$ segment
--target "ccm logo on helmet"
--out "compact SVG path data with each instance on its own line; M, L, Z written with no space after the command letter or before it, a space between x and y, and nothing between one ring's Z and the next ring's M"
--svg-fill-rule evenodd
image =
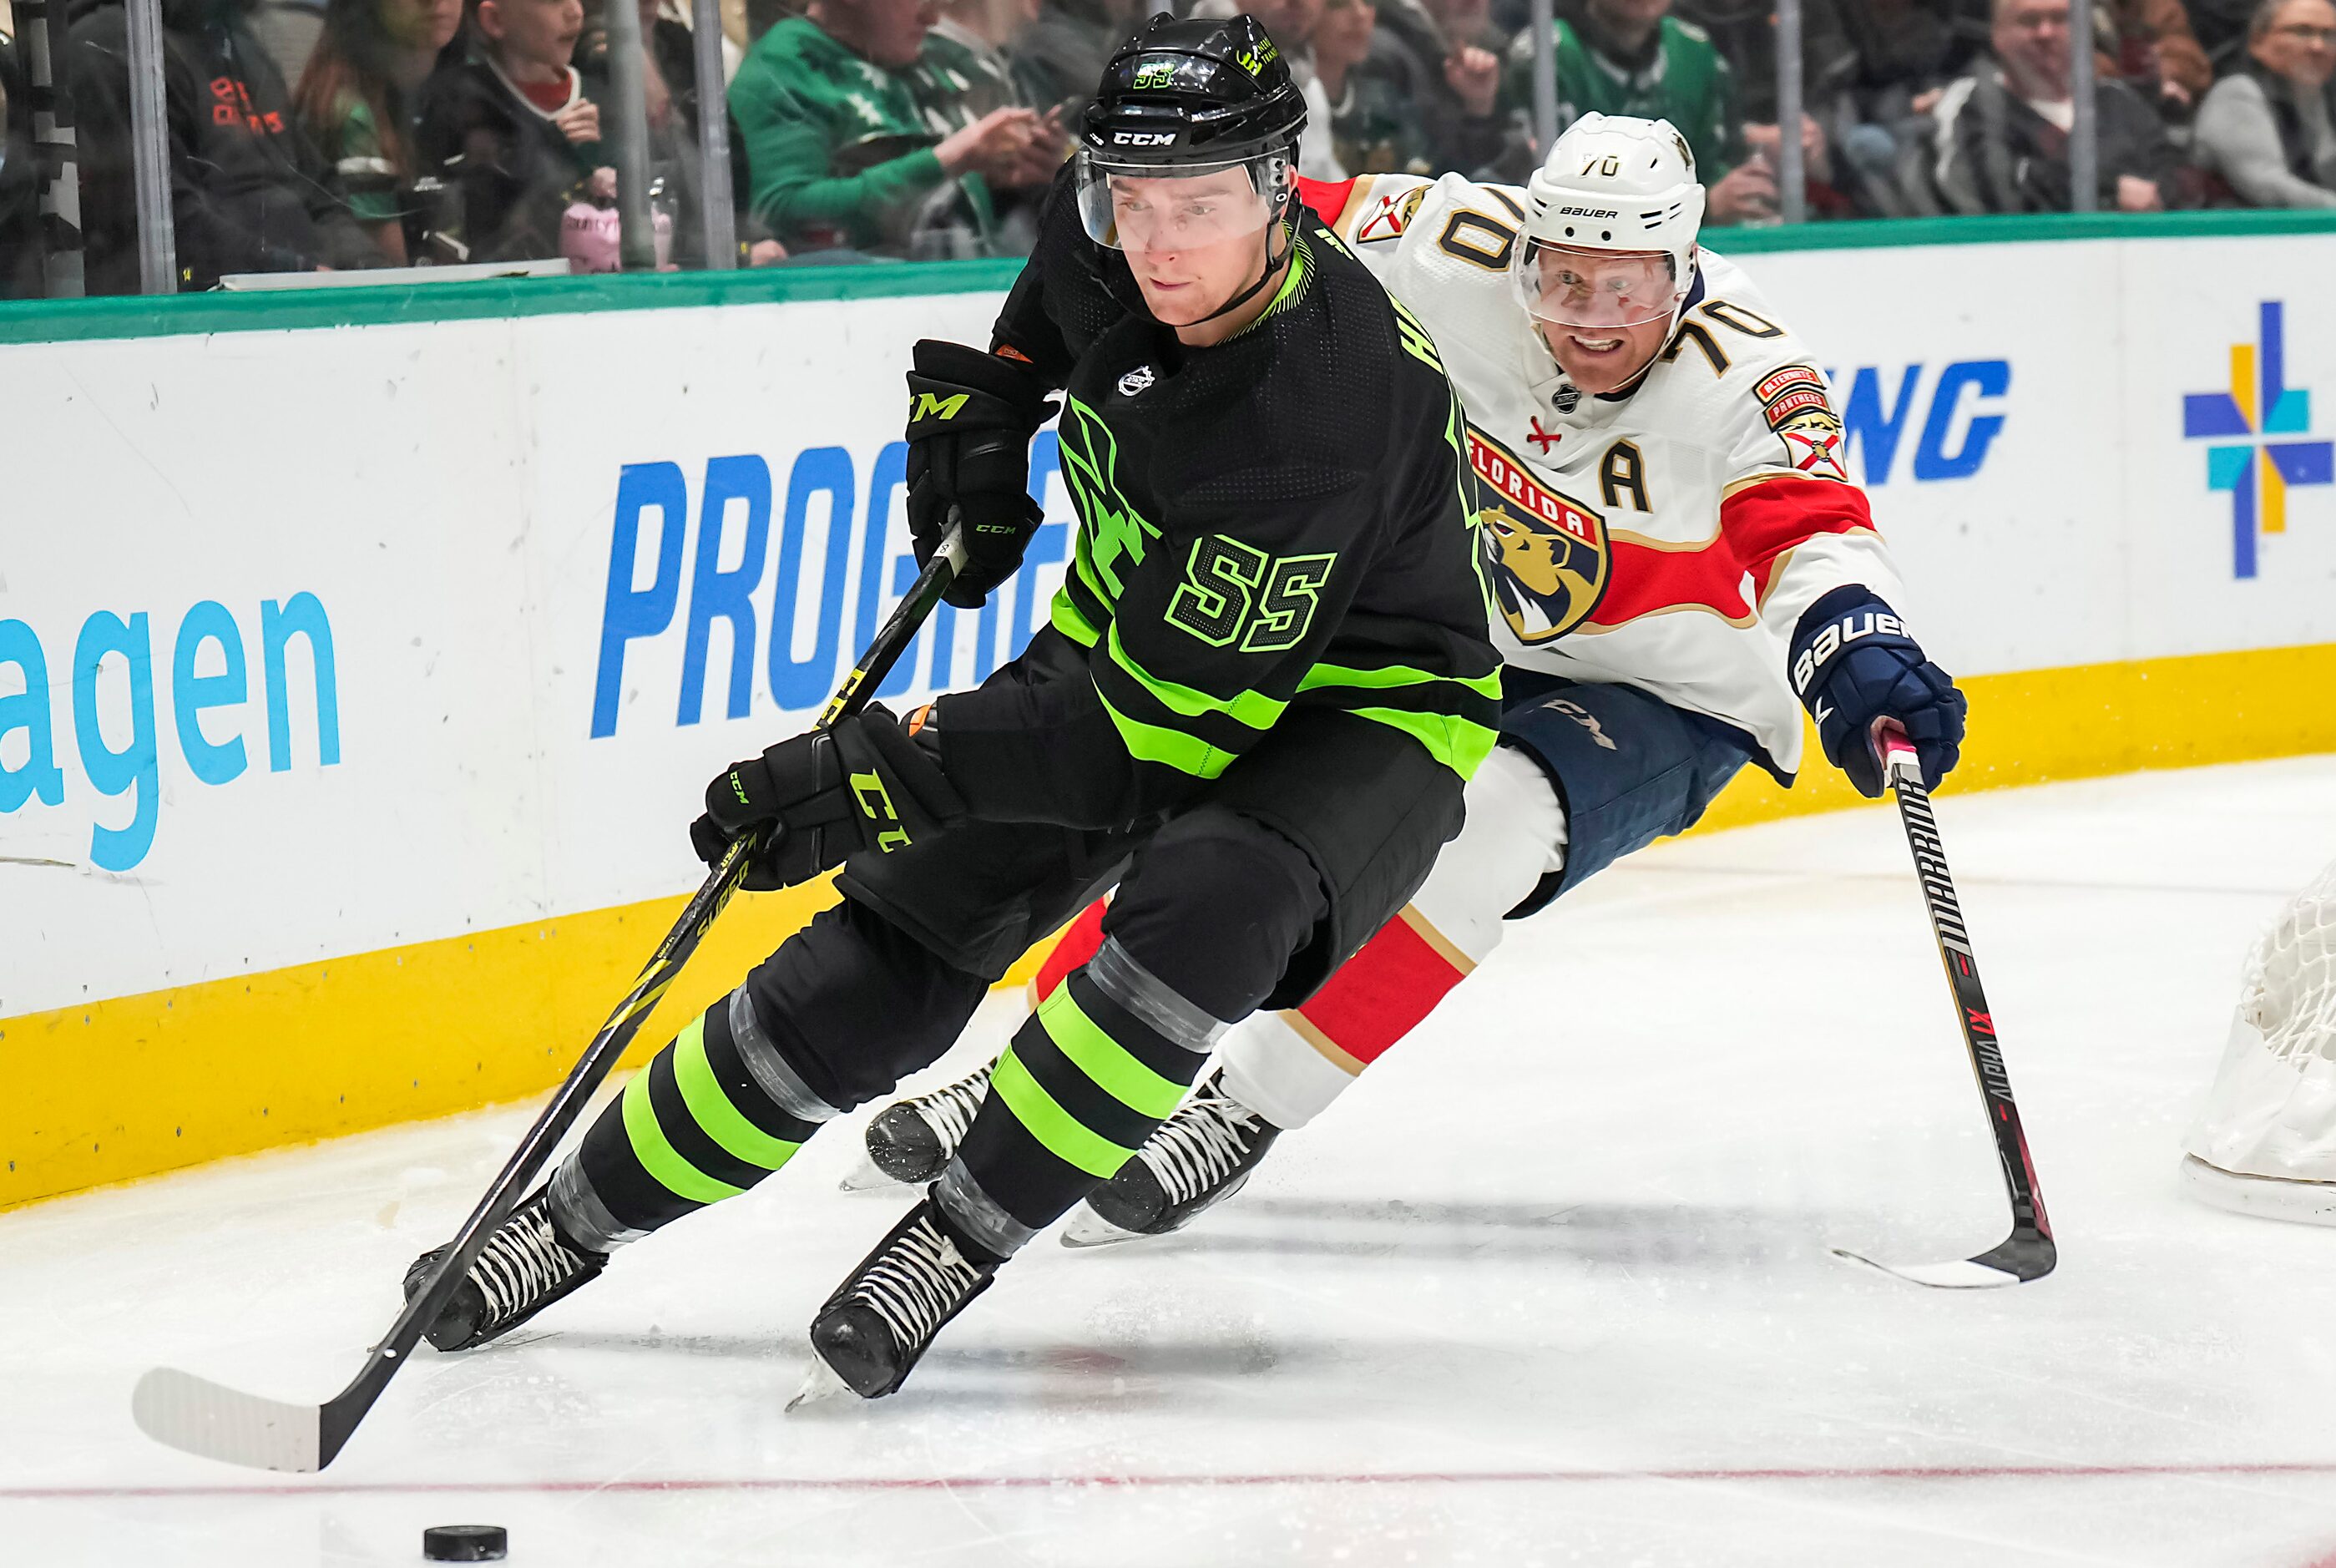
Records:
M1171 145L1177 138L1174 131L1115 131L1111 138L1113 145L1141 147L1154 147Z

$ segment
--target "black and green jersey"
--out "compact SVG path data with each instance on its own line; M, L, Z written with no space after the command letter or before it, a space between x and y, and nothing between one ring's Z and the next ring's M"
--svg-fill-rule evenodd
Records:
M1061 466L1081 520L1069 572L1029 667L1077 670L1072 677L1007 679L940 702L944 765L977 816L1105 827L1170 807L1222 773L1295 706L1330 706L1408 736L1465 780L1494 745L1499 673L1468 505L1460 409L1428 334L1301 208L1286 278L1262 317L1220 346L1190 349L1145 313L1122 258L1095 248L1081 229L1066 174L1048 202L1038 245L998 322L995 346L1064 390Z

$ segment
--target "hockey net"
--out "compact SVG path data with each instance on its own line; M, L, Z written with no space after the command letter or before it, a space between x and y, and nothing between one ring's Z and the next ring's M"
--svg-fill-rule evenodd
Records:
M2188 1138L2184 1171L2191 1193L2209 1203L2247 1213L2336 1225L2336 864L2331 864L2284 910L2250 951L2229 1041L2215 1083Z

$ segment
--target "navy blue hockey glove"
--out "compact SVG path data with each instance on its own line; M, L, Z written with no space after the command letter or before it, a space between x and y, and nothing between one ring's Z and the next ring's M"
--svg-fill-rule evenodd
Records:
M1885 784L1874 737L1876 725L1886 718L1903 726L1917 753L1926 787L1934 787L1956 765L1965 730L1966 699L1944 671L1928 659L1893 611L1861 585L1835 589L1806 610L1794 635L1790 674L1794 689L1815 718L1825 755L1867 797L1880 797Z
M706 788L706 812L691 827L692 847L708 866L717 862L735 838L750 830L765 829L765 839L741 886L764 891L804 883L864 848L888 852L921 842L966 811L929 745L911 736L882 705L874 705L826 728L795 736L725 771Z
M910 396L906 464L907 509L917 561L921 568L937 550L955 518L961 525L968 560L944 597L950 605L973 609L1017 569L1042 512L1027 492L1029 445L1034 433L1056 410L1037 372L1011 359L942 340L921 340L914 349L914 367L907 378Z

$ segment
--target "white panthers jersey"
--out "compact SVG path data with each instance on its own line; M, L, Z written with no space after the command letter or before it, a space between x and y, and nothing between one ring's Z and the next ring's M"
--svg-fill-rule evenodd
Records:
M1480 485L1489 572L1499 607L1494 638L1509 663L1584 680L1627 683L1746 731L1780 782L1789 783L1802 754L1803 711L1786 677L1790 639L1802 611L1832 589L1861 583L1896 606L1900 581L1871 519L1866 498L1844 468L1844 429L1824 375L1738 268L1707 249L1678 331L1649 372L1626 394L1586 396L1566 380L1506 281L1524 213L1523 190L1445 177L1366 176L1331 186L1301 181L1304 197L1433 336L1466 410L1470 458Z

